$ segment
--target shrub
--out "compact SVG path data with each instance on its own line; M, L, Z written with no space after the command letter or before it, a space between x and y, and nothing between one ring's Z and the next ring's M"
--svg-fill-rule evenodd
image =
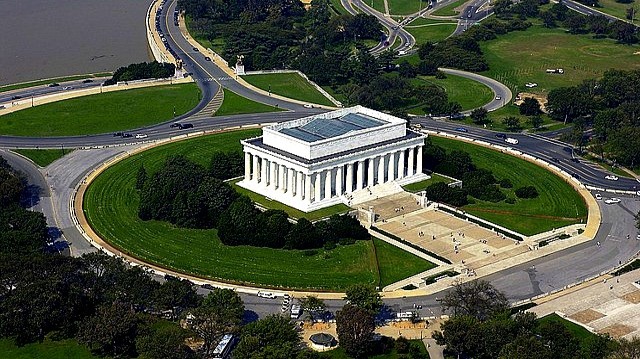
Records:
M334 241L327 241L323 246L324 249L327 250L331 250L336 248L336 242Z
M512 188L513 186L512 182L507 178L503 178L505 179L501 179L499 182L500 187L505 188Z
M395 348L398 354L404 354L408 353L410 345L410 343L407 338L401 336L396 339L395 344Z
M516 202L515 198L511 197L508 197L505 201L506 203L511 204L515 204Z
M517 197L522 198L535 198L539 195L538 192L535 187L531 186L524 186L526 187L521 187L517 189L516 189L515 193Z
M308 257L314 256L319 252L316 250L306 250L302 252L302 254L303 256Z

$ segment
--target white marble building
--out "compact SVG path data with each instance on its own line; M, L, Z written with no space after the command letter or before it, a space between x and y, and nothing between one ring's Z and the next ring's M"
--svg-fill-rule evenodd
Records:
M263 127L263 136L242 141L245 157L245 177L238 185L295 208L306 212L348 201L349 194L367 187L394 181L404 184L418 181L428 178L422 171L422 150L426 136L407 129L405 120L360 106L356 106Z

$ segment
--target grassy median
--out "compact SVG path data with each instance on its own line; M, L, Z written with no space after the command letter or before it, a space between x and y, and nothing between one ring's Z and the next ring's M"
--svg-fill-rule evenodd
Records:
M200 91L194 83L158 86L90 95L37 106L0 116L0 135L6 135L44 137L57 136L71 136L106 133L143 127L171 120L174 116L174 108L176 116L183 114L195 107L200 100Z
M340 246L332 250L317 249L313 251L285 250L244 246L235 247L223 245L218 238L216 230L199 230L178 228L166 222L154 221L142 221L136 216L140 198L134 187L137 168L143 164L149 173L155 172L168 155L182 154L193 161L206 165L214 151L241 151L240 140L258 135L260 130L245 130L200 137L157 147L128 158L111 167L97 177L87 190L84 201L84 211L91 226L104 239L124 252L143 260L180 272L231 282L276 287L328 290L341 290L355 283L378 285L382 272L385 280L397 279L397 269L387 268L387 263L408 263L401 273L407 276L418 273L431 264L403 251L383 247L375 249L372 241L359 241L352 245Z
M61 147L57 149L16 149L12 151L20 154L30 159L40 167L45 167L50 164L56 160L73 151L73 149L65 149Z
M576 190L564 179L537 165L519 158L487 148L455 140L431 136L431 142L448 150L461 150L470 154L474 164L479 168L490 170L497 179L508 179L513 183L513 188L508 190L503 189L508 198L516 198L513 190L525 186L533 186L539 191L539 196L532 199L517 199L513 205L503 201L495 203L478 200L461 208L466 212L526 235L531 235L577 223L586 223L587 213L586 203Z
M297 73L276 73L272 74L260 74L243 76L243 79L249 83L263 90L267 91L271 90L271 93L301 101L328 106L335 106L332 102L321 93L305 79Z

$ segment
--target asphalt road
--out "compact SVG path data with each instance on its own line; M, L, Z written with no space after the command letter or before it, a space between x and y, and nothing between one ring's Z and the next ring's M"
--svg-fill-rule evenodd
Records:
M454 69L440 68L439 70L452 75L468 78L481 83L490 88L494 94L493 100L483 106L488 111L494 111L504 106L510 102L512 98L512 92L507 86L491 78L474 73ZM471 110L467 111L462 112L470 114Z
M8 91L0 92L0 105L9 105L14 101L23 100L28 98L35 97L68 91L76 89L82 89L98 87L109 78L106 77L102 78L91 78L91 82L86 83L81 80L74 81L58 82L59 86L49 87L49 85L45 85L35 86L27 88Z

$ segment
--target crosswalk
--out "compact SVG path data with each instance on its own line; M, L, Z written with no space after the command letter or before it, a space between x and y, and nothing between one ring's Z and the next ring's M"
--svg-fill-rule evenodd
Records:
M212 117L215 113L221 106L224 99L224 94L221 87L213 98L202 110L195 114L190 117L190 119L200 119L205 118Z
M228 81L233 80L233 78L228 76L222 76L224 77L206 78L197 78L193 80L196 82L204 82L223 81Z

